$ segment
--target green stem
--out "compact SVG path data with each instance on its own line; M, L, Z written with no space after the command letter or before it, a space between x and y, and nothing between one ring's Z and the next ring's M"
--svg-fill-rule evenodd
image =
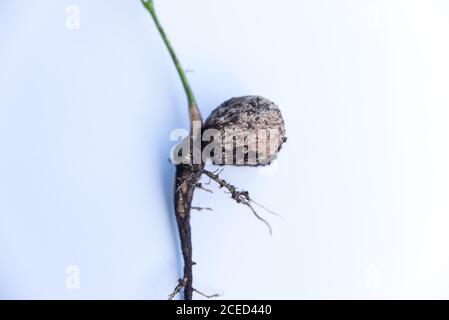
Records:
M142 3L147 10L151 15L156 26L170 54L178 73L186 94L188 102L189 108L189 113L191 122L195 121L202 121L200 112L197 106L196 100L192 91L185 73L175 52L160 22L154 9L153 0L141 0Z

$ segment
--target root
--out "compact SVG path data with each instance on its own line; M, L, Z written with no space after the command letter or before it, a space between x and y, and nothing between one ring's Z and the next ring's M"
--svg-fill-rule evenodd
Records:
M263 222L267 226L269 230L270 235L272 235L272 229L270 224L263 218L257 213L252 204L253 203L265 209L269 212L273 214L278 215L272 211L265 208L254 201L250 198L248 191L238 191L236 187L232 185L223 179L222 180L219 176L222 170L216 174L217 171L211 172L207 170L203 170L203 173L208 176L212 180L218 183L220 188L225 188L231 194L231 198L235 200L238 203L248 206L256 218Z
M186 281L182 279L179 279L178 285L175 288L172 293L168 296L168 300L173 300L181 290L185 287L186 283ZM222 294L216 294L208 295L194 288L193 287L193 291L202 296L209 299L222 296L220 295Z
M196 206L192 206L191 208L192 210L203 211L203 210L208 211L213 211L213 209L209 207L202 207Z
M285 221L287 220L284 217L277 213L273 211L261 204L257 202L252 199L250 201L259 207L265 210L269 213L278 217Z
M195 173L193 172L185 179L184 179L182 183L177 186L176 191L177 192L179 192L183 187L187 185L187 183L190 183L195 177Z
M186 281L182 279L179 279L178 285L175 288L172 293L168 296L168 300L173 300L180 291L180 290L184 288Z
M212 190L205 187L204 187L202 183L197 183L196 186L196 188L203 190L210 193L214 193L213 192Z
M223 295L217 293L216 294L208 295L194 288L193 287L193 291L202 296L209 299L219 297Z

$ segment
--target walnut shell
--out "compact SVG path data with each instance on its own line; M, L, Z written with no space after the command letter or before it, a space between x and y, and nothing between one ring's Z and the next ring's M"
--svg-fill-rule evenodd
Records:
M230 99L226 101L214 110L205 122L204 128L203 139L213 135L213 138L203 143L203 150L210 153L207 157L215 164L222 165L226 164L242 166L251 166L266 165L276 158L277 154L280 149L282 144L286 141L284 121L278 106L270 100L260 96L244 96ZM209 149L204 149L206 144L209 144ZM213 141L214 145L209 141Z

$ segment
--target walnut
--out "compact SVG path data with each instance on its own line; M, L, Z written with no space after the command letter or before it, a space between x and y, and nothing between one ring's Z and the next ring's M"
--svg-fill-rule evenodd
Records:
M205 122L203 138L207 140L209 135L214 138L204 142L203 146L212 140L214 144L209 143L210 154L208 154L208 158L215 164L223 165L252 166L267 165L275 158L282 145L286 140L286 136L284 121L278 106L270 100L260 96L244 96L230 99L226 101L214 110ZM207 153L209 149L204 149Z

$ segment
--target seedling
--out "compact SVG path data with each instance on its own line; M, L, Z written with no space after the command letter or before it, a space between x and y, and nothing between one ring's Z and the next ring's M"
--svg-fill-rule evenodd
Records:
M183 288L185 300L191 300L194 292L210 298L218 295L208 296L193 288L192 255L191 227L190 222L191 210L200 208L191 206L195 189L205 189L200 180L203 175L218 183L219 187L227 190L233 200L248 207L256 217L267 225L271 235L271 227L268 222L259 215L254 208L257 203L252 199L247 191L240 190L220 177L220 172L212 172L205 169L206 161L218 165L255 166L268 165L277 155L282 145L286 140L284 122L280 111L276 104L267 99L260 96L249 96L233 98L225 102L213 111L206 121L204 122L186 75L168 38L158 18L154 7L153 0L141 0L144 6L150 14L170 54L178 73L187 97L190 127L190 133L175 150L173 157L173 161L176 167L174 187L174 208L179 234L184 265L183 275L175 289L168 297L172 300Z

